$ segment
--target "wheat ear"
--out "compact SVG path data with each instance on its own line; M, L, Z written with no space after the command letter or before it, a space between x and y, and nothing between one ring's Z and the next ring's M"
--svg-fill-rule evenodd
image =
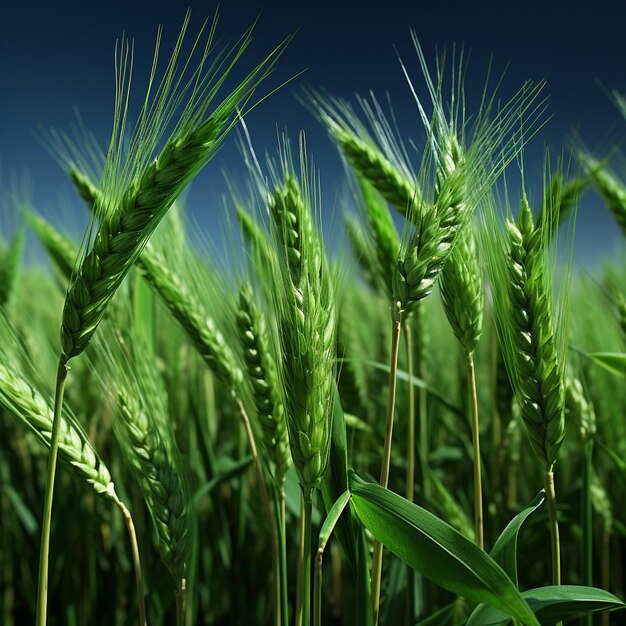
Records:
M289 164L285 164L285 183L274 190L269 203L274 233L278 243L281 278L276 303L282 361L282 380L291 454L299 478L301 490L301 536L298 557L298 587L296 610L296 625L308 626L310 622L310 582L312 490L316 487L326 470L330 448L330 437L332 425L331 402L335 376L335 322L334 299L327 263L321 240L314 226L306 176L306 161L301 144L301 175L305 178L301 184L295 177Z
M554 584L560 584L560 550L553 468L565 434L564 412L565 398L565 365L567 341L569 286L568 263L564 264L558 301L555 297L553 277L555 260L548 255L548 246L553 238L554 224L558 222L559 202L544 204L540 227L536 226L527 200L524 194L516 222L510 216L506 221L506 236L502 238L497 224L487 222L482 234L486 235L482 248L487 258L494 299L496 324L508 373L520 405L521 415L532 447L544 466L546 497L550 514L553 578Z
M18 275L22 258L25 240L25 232L21 228L14 236L8 245L0 240L0 307L6 307L9 303L14 293L18 280Z
M69 280L72 275L74 265L79 255L79 247L59 233L52 225L40 216L30 211L26 212L26 221L46 250L63 275Z
M71 467L74 473L85 485L96 493L113 501L123 514L130 540L136 580L140 626L146 626L144 595L140 560L134 524L130 513L117 494L108 469L99 457L84 431L79 425L75 417L66 411L59 421L59 456L62 462ZM31 431L44 446L49 447L52 436L53 420L53 411L49 404L40 393L21 377L0 364L0 405L4 406L15 418Z
M251 384L258 422L261 428L263 446L268 457L276 468L276 481L279 485L283 483L285 474L291 465L291 461L283 401L281 395L276 366L269 344L264 316L257 308L251 286L246 283L241 286L239 293L239 307L237 313L237 321L239 341L242 347L248 378Z
M207 115L209 108L235 65L249 45L252 29L248 30L233 49L223 55L219 63L207 64L207 57L213 50L212 41L214 28L210 29L207 43L195 70L191 69L191 59L179 59L190 16L188 11L169 63L159 84L155 84L158 53L155 57L146 95L134 132L127 144L126 125L132 57L128 42L124 39L118 49L115 111L113 130L90 228L85 238L82 257L75 268L67 291L61 323L61 353L57 373L53 424L43 514L36 625L45 626L47 621L47 590L50 530L58 445L58 430L62 407L68 361L84 351L100 323L113 296L172 203L188 183L210 159L250 99L254 90L270 71L287 42L280 45L259 64ZM198 35L191 56L201 40ZM173 117L182 108L177 121Z
M196 349L210 368L229 389L235 389L243 379L243 374L231 349L212 318L205 314L202 306L187 288L178 275L169 269L166 261L162 254L149 246L143 253L139 265L146 279L158 294L170 312L180 324Z
M597 189L609 210L620 227L622 234L626 236L626 188L621 181L608 171L605 164L598 161L586 154L580 152L579 157L589 175L593 180Z
M474 485L474 507L475 535L477 546L483 548L483 514L478 403L475 374L474 351L482 331L483 297L481 272L476 255L476 250L471 225L467 225L458 235L455 245L442 270L440 282L440 288L444 310L455 335L462 347L466 359L468 384L471 409L471 416L473 447Z

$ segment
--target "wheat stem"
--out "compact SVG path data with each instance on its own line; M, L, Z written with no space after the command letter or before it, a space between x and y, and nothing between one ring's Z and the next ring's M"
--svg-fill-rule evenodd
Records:
M482 492L481 471L480 444L479 423L477 394L473 353L470 353L467 357L467 372L471 406L472 428L473 450L474 498L475 498L474 507L475 536L478 547L484 548L483 531L483 511Z
M415 452L415 395L414 386L411 382L413 378L413 352L412 331L410 326L405 320L404 327L404 332L407 362L407 371L409 379L408 390L408 434L407 471L406 497L411 503L414 499Z
M582 539L583 544L582 565L583 572L582 581L584 585L593 586L593 522L592 509L591 488L593 469L593 439L589 439L583 443L582 451L583 455L583 483L581 493L581 506L582 518L581 522L583 538ZM591 614L584 618L584 623L588 626L593 626L593 618Z
M186 607L186 578L182 578L180 582L180 586L176 593L176 622L177 626L183 626L184 622L185 613Z
M279 576L276 583L278 586L277 592L280 599L280 622L286 626L289 624L288 598L287 556L286 537L286 517L284 480L280 482L280 486L276 485L274 491L275 517L278 528L279 564Z
M45 626L47 621L47 603L49 558L51 519L59 442L59 428L61 423L64 389L68 371L66 360L62 357L59 362L57 371L54 406L54 414L51 435L44 503L41 535L36 619L36 626Z
M608 591L610 587L610 573L611 569L610 564L611 549L610 545L611 533L605 528L602 534L602 547L601 570L602 571L601 578L601 588ZM608 611L602 613L601 622L602 626L609 626L610 617Z
M232 394L238 409L241 420L245 430L246 435L255 466L256 476L266 518L269 526L272 549L272 565L275 581L279 580L280 576L280 554L275 519L271 508L266 484L264 479L262 466L259 458L254 436L248 416L243 404L233 390ZM274 608L275 612L275 623L280 626L280 616L281 598L279 585L275 585L275 604Z
M311 524L312 508L311 489L301 486L301 524L300 528L301 532L298 556L298 586L296 612L296 626L310 626L310 596L311 578L310 574L311 564Z
M313 610L314 618L314 622L313 626L321 626L322 604L322 575L324 547L320 545L316 554L314 576L314 606Z
M143 583L141 565L136 533L133 521L130 513L126 506L117 498L116 503L124 518L131 545L131 549L136 581L136 585L139 619L139 626L147 626Z
M550 521L552 562L552 581L553 585L561 585L560 552L559 531L557 515L557 506L554 482L554 476L551 470L545 473L545 482L546 500L548 505Z
M398 301L393 313L392 330L392 345L390 363L389 396L388 409L380 481L380 485L386 488L388 484L390 464L396 389L396 376L401 326L401 314L400 304ZM382 569L383 545L377 541L374 546L374 552L372 566L372 599L374 619L374 626L378 625Z

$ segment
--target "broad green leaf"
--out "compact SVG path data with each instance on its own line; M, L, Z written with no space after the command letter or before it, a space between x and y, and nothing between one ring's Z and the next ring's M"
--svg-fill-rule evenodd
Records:
M559 586L549 586L526 591L521 594L530 606L543 626L549 626L567 618L571 618L591 613L620 610L626 608L625 604L612 594L603 590L591 587L563 585ZM503 626L509 623L510 619L503 612L483 604L475 608L465 626Z
M358 516L374 537L410 566L440 586L471 601L489 604L518 619L528 626L539 626L537 619L509 577L491 557L447 524L429 512L377 484L365 482L353 472L349 475L353 506Z
M528 517L541 506L545 499L545 491L541 490L533 500L519 513L508 524L497 540L490 553L491 557L496 561L509 576L516 586L518 586L517 565L517 540L520 529Z

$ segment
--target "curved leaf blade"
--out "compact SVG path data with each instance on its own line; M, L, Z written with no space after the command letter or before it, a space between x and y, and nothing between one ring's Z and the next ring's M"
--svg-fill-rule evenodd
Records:
M606 591L591 587L562 585L560 586L549 586L526 591L521 594L544 626L549 626L563 620L587 614L625 609L626 605L614 595ZM501 611L483 604L475 608L465 626L503 626L510 622L508 616Z
M357 515L374 536L379 541L411 567L442 587L475 602L484 603L497 608L531 626L540 626L530 608L508 576L492 558L450 526L429 512L377 484L366 482L352 472L350 476L350 487L353 505Z
M522 526L529 516L537 510L545 500L545 491L541 490L533 500L519 513L512 519L498 538L490 553L491 557L498 563L511 579L516 586L518 586L517 563L517 541L519 532Z

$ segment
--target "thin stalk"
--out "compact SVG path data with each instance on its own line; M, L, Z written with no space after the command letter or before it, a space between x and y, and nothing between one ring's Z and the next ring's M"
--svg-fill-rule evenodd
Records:
M319 533L319 543L315 561L314 588L314 605L313 609L314 621L314 626L321 626L322 602L322 572L324 551L337 524L350 500L350 495L349 491L345 491L335 502L330 509ZM331 557L333 557L333 588L336 593L341 582L341 564L340 560L336 558L336 552L331 550Z
M133 521L130 513L125 505L118 499L116 503L124 518L131 545L131 550L136 582L136 589L139 617L139 626L146 626L146 615L141 565L136 533Z
M472 424L473 454L474 494L474 511L475 533L477 546L482 549L484 548L483 532L483 511L480 450L480 441L478 407L474 361L472 352L467 357L467 372L470 397Z
M550 521L552 562L552 585L561 585L560 554L559 532L557 516L557 507L553 471L548 471L545 475L545 482L546 500L548 505Z
M389 477L395 403L396 389L396 376L401 325L401 313L398 306L394 312L392 323L392 345L390 363L389 398L388 408L380 482L381 486L387 488ZM375 542L372 566L372 600L374 620L374 625L378 624L378 618L380 607L380 596L382 569L383 545L379 542Z
M593 586L593 526L591 490L592 470L593 439L589 439L583 443L583 488L581 494L582 527L583 537L583 552L582 559L583 565L582 580L584 585ZM592 626L593 622L593 615L587 615L584 619L584 623L588 626Z
M415 454L415 393L413 384L409 382L408 389L409 394L408 399L408 441L406 499L413 503L414 497ZM404 333L407 363L407 371L410 382L413 377L413 358L412 331L410 325L405 320L404 327Z
M314 605L313 609L314 621L314 626L321 626L322 600L322 572L324 547L320 545L316 554L314 576Z
M610 533L605 527L602 534L602 573L601 582L603 590L610 591L610 556L611 552L610 547ZM610 613L606 611L602 613L601 620L602 626L609 626Z
M427 404L427 390L421 386L418 390L419 443L422 489L425 504L427 504L431 495L431 490L429 477L428 460L429 448ZM419 304L415 314L419 317L419 322L415 325L417 333L421 333L418 343L420 347L418 351L416 364L415 368L418 376L422 381L426 381L426 365L424 351L427 330L426 325L425 313L423 308L423 304Z
M288 582L287 559L286 530L286 504L284 479L278 491L279 507L279 536L280 558L280 586L281 608L281 617L282 621L285 626L289 623L288 598Z
M280 558L277 532L274 515L273 515L261 464L258 454L254 436L249 419L242 402L237 395L233 392L233 397L237 405L241 420L243 424L255 467L258 485L262 500L264 509L270 532L272 551L272 565L275 582L280 579ZM276 626L281 626L281 608L280 585L274 584L274 603L275 622Z
M47 622L47 605L48 583L49 557L51 519L59 441L59 431L63 402L64 389L68 371L66 360L62 357L59 362L57 371L55 392L54 409L47 474L41 535L39 569L37 604L36 621L36 626L45 626Z
M180 586L176 594L176 626L183 626L184 622L186 605L186 579L182 578L180 582Z
M279 600L279 619L282 624L288 624L288 602L287 579L286 538L285 506L284 478L280 486L275 486L274 491L274 513L277 529L278 527L279 561L279 574L275 580L275 592Z
M492 435L492 473L490 470L490 480L493 484L493 490L494 494L500 494L500 484L502 480L501 471L501 465L500 461L502 452L502 417L499 412L497 400L498 392L497 376L498 358L498 353L499 349L497 341L492 341L491 352L491 385L492 389L491 406L493 407L492 414L492 423L491 427Z
M310 573L311 565L311 524L312 506L311 491L302 489L301 506L301 530L300 543L298 557L298 588L296 610L296 626L310 626L310 597L311 577Z
M2 514L2 522L0 525L0 531L2 538L4 561L4 567L1 579L4 585L2 604L3 608L2 615L2 624L9 626L13 626L15 622L13 612L15 592L14 579L14 562L12 551L14 545L14 539L12 536L12 524L13 520L12 511L12 507L6 492L0 493L0 502ZM7 485L11 484L10 473L10 467L8 463L0 463L0 482ZM0 436L5 434L2 430Z

